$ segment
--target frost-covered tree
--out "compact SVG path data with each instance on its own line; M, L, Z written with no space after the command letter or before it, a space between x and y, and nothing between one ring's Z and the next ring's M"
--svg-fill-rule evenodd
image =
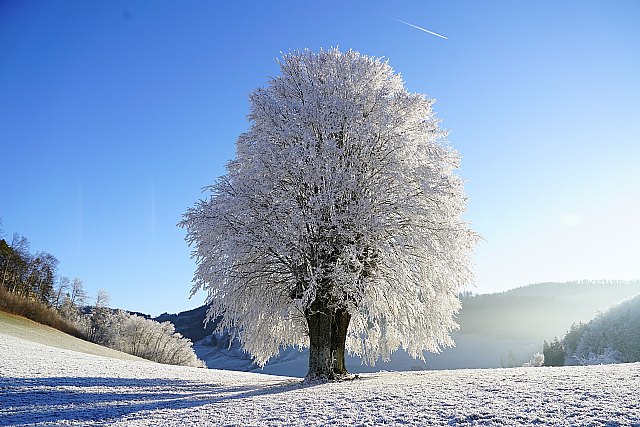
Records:
M160 363L196 367L206 367L203 361L199 360L193 349L191 341L175 331L174 325L169 322L162 323L120 310L113 310L102 305L93 309L90 314L77 317L75 321L77 326L83 329L88 338L95 343L137 356ZM108 299L106 292L102 291L100 298ZM70 304L70 299L66 298L66 304ZM73 314L73 309L68 311Z
M191 341L175 331L174 325L169 322L159 322L136 315L120 312L113 315L118 318L118 339L113 347L121 351L161 363L197 367L205 367L204 363L199 359L193 350Z
M74 278L71 284L71 291L69 295L70 300L71 304L80 307L86 303L87 299L87 294L84 287L82 280L78 278Z
M87 327L85 331L87 336L90 341L105 345L111 342L117 333L113 324L115 320L112 315L112 310L107 305L110 299L108 293L103 289L99 289L96 297L94 306L91 310L89 317L89 322L86 323Z
M236 159L228 162L227 173L209 187L210 196L187 211L180 225L187 230L186 241L193 246L197 263L192 294L201 289L208 290L209 319L220 317L219 331L229 329L261 366L283 346L310 347L308 379L333 379L345 376L344 349L372 364L380 357L386 361L399 346L421 359L425 350L435 352L453 343L448 333L457 326L452 317L459 308L458 292L471 280L469 256L477 237L461 218L466 202L462 180L455 174L460 155L448 145L432 109L433 100L406 90L402 78L384 61L349 51L332 50L315 53L308 51L286 54L279 62L282 74L251 94L250 129L238 138Z

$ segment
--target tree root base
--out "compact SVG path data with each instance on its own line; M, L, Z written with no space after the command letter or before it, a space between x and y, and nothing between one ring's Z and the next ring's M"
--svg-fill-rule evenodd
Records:
M310 385L331 382L338 382L351 381L356 380L362 378L357 374L352 374L348 373L340 374L335 374L330 375L317 375L319 374L310 375L308 374L305 378L302 383L306 385Z

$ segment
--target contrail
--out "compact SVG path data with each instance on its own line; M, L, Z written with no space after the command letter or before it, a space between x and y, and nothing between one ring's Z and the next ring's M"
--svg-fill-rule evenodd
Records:
M442 35L426 29L412 24L392 17L389 17L392 19L401 23L409 26L427 33L444 39L447 40L447 37L446 37Z

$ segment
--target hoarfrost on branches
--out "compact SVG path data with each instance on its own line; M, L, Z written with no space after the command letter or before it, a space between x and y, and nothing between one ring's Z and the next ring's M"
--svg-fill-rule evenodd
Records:
M209 319L222 316L218 328L231 330L261 366L283 346L308 347L312 315L346 315L346 349L372 365L379 356L386 360L400 346L416 358L454 344L448 333L457 326L453 318L460 306L456 293L471 280L470 254L477 237L461 218L466 202L462 180L454 173L460 162L459 154L448 145L432 109L433 100L406 90L400 76L384 61L351 51L332 50L315 53L307 50L284 55L279 62L282 74L251 94L250 129L237 139L237 158L227 164L227 173L207 189L211 195L187 211L180 225L187 229L186 241L195 247L196 269L192 294L202 289L208 291Z

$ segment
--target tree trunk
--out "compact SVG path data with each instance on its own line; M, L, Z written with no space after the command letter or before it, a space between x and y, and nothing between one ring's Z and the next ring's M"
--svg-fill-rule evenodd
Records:
M348 373L345 364L345 341L351 315L344 309L329 310L323 302L316 300L312 305L310 310L306 317L309 330L310 341L309 362L309 368L306 381L320 381L337 380L345 377Z

